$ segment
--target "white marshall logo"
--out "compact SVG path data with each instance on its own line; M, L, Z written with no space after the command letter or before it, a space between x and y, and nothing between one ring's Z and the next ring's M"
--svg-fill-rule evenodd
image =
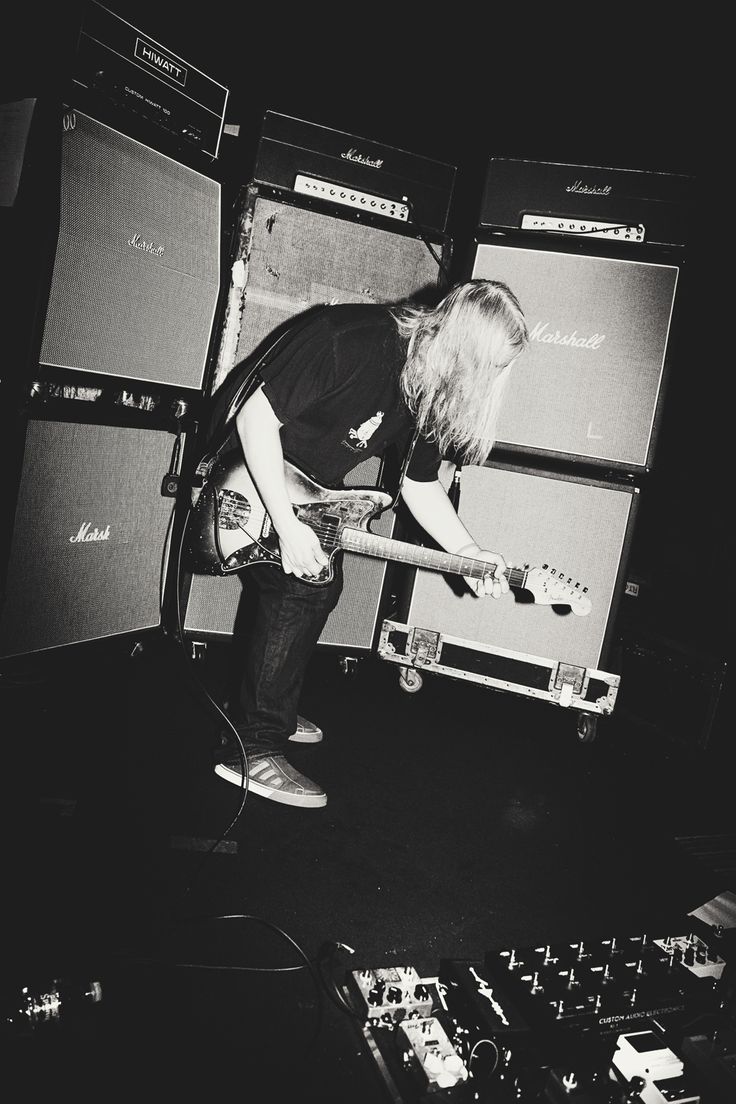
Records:
M77 533L69 538L69 543L77 543L107 541L110 537L110 528L109 523L103 531L95 527L93 530L90 522L84 522Z
M585 184L582 180L576 180L574 183L566 187L566 192L571 193L600 196L607 196L613 193L613 185L601 185L603 186Z
M354 147L343 153L340 155L344 159L374 168L381 168L384 163L384 159L372 159L358 152Z
M165 251L162 245L156 246L154 242L148 242L143 239L140 234L136 233L132 238L128 240L128 245L132 247L159 257L163 256Z
M592 350L598 350L606 338L605 334L595 333L588 337L584 336L579 336L577 330L573 330L571 333L561 334L559 330L552 331L548 330L549 322L537 322L530 334L530 340L542 343L582 348Z

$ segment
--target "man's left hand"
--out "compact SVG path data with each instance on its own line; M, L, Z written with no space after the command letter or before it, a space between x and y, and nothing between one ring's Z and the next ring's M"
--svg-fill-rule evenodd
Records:
M501 555L491 551L478 548L479 549L461 554L468 555L477 560L485 560L489 565L489 571L480 579L469 577L463 577L472 591L479 597L492 597L496 599L500 598L509 591L508 581L504 573L510 566Z

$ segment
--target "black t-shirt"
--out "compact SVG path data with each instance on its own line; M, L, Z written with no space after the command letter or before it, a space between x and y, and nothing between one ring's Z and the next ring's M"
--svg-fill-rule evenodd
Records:
M260 369L263 390L282 426L281 437L285 456L313 478L326 486L339 486L348 472L370 456L381 455L394 443L402 458L414 431L414 422L400 392L399 375L406 353L405 342L399 335L395 323L386 306L374 304L338 304L324 308ZM418 436L406 475L419 482L436 479L441 459L437 445Z

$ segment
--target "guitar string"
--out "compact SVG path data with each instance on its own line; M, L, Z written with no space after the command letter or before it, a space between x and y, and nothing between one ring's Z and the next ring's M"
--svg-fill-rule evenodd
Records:
M416 551L405 555L421 558L422 551L426 552L428 560L438 556L450 559L470 562L470 570L457 572L471 577L474 570L480 571L481 576L488 572L484 569L490 565L486 561L482 561L475 557L468 557L450 553L436 551L432 549L423 549L420 545L415 545ZM348 547L335 538L333 529L320 524L310 525L310 529L317 535L324 550L328 552L337 551L343 548L348 551L362 551L366 554L370 554L364 549ZM365 537L369 543L377 545L384 543L401 543L389 538L385 538L377 534L367 533L358 529L352 529L357 535L357 540L353 543L359 546L361 536ZM525 580L528 573L524 568L509 567L508 574ZM255 543L261 544L242 525L238 527ZM402 559L398 556L393 558Z
M346 546L336 540L333 527L320 524L308 525L318 537L322 546L325 551L337 551ZM438 555L463 561L469 561L471 565L469 570L461 570L456 573L474 578L474 572L478 572L481 579L487 572L482 565L487 562L474 557L466 557L455 554L439 552ZM511 582L515 582L522 588L528 576L528 570L524 568L511 567L505 573ZM347 526L358 535L358 544L362 535L376 545L390 540L387 538ZM559 584L565 589L575 593L575 586L570 582L565 582L562 576L553 576L555 582ZM238 526L254 543L261 544L247 530L243 525ZM419 550L411 555L421 556L421 546L412 546ZM436 550L427 549L429 559ZM355 549L346 548L347 552ZM367 554L364 549L357 549Z

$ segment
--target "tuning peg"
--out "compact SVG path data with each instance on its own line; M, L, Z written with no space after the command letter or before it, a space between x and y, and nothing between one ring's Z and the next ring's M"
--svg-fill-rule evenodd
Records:
M545 563L545 564L542 565L542 569L546 571L547 570L549 565Z

